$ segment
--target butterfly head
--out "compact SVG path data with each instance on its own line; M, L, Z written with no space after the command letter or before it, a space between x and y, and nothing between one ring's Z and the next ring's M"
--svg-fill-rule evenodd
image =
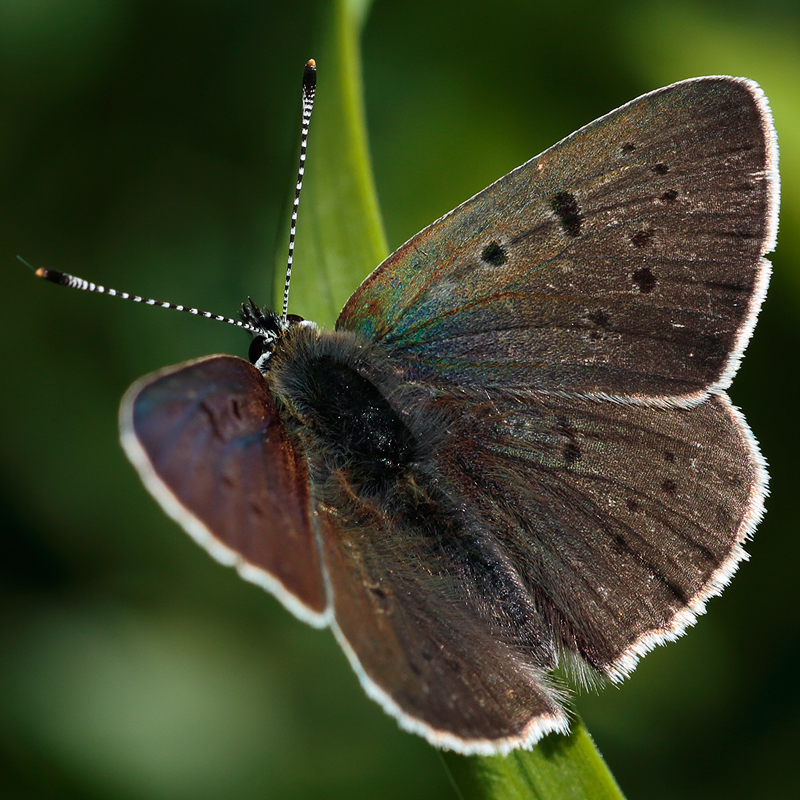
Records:
M260 308L248 297L248 302L242 304L240 315L241 319L253 333L253 338L248 351L248 357L251 363L263 374L267 373L271 356L282 337L293 327L299 325L316 327L314 323L306 320L298 315L288 314L285 320L280 316L268 308Z

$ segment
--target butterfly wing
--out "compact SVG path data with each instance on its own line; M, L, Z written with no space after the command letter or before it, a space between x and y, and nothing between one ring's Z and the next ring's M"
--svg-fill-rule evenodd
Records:
M715 394L693 409L661 408L569 398L553 395L478 402L465 407L461 422L438 457L437 469L451 487L456 487L462 511L477 529L485 525L503 545L509 562L540 614L549 620L560 651L574 654L614 680L623 678L654 645L675 638L703 612L707 598L720 593L745 555L742 545L762 516L767 476L757 445L742 418L724 394Z
M711 389L729 384L751 332L767 286L770 265L761 257L774 247L778 199L777 152L769 108L760 89L748 80L720 77L687 81L650 93L597 120L504 177L412 238L373 272L349 300L338 320L337 329L358 332L412 364L416 379L441 384L568 391L669 405L696 403Z
M221 563L236 566L242 577L266 587L296 616L319 627L328 624L326 593L318 549L311 525L307 465L285 432L261 374L247 362L230 356L214 356L172 367L142 379L131 387L121 405L120 420L123 446L150 492L166 511Z
M368 693L407 727L436 744L466 753L499 752L534 743L549 731L567 728L562 696L548 676L559 663L582 670L586 664L615 681L625 677L652 646L680 635L703 611L707 600L721 591L745 555L742 545L762 515L767 475L754 439L725 394L716 393L694 408L666 408L571 398L555 394L495 396L437 394L427 412L406 416L424 455L387 492L358 492L347 469L332 472L318 487L315 519L330 583L334 629Z
M123 445L156 499L211 553L274 592L298 616L321 626L329 620L368 692L406 727L463 753L500 753L568 727L561 696L547 675L565 656L618 680L648 648L680 634L727 581L744 555L742 544L761 516L767 477L754 440L724 393L752 328L769 277L765 254L774 244L777 203L776 152L767 104L754 83L718 77L685 82L645 96L588 126L497 182L404 245L368 278L344 308L336 327L360 335L347 341L361 353L346 368L368 368L379 352L394 383L382 396L413 435L408 462L373 481L352 481L353 464L298 445L288 435L262 375L243 360L217 356L147 377L129 391L122 409Z
M486 544L447 541L447 526L431 527L438 511L419 506L419 515L390 514L374 497L355 497L345 481L318 508L317 520L330 581L333 610L332 627L367 692L405 728L426 737L433 744L468 754L506 752L515 747L531 745L549 731L568 731L568 719L561 706L561 697L546 675L554 663L546 634L537 640L534 647L518 647L513 637L503 635L504 601L516 588L503 585L508 577L499 561L487 553ZM519 613L525 613L527 630L542 620L521 596Z
M567 728L563 699L547 676L559 661L570 668L587 664L616 681L626 676L652 646L680 635L704 609L707 598L719 593L746 554L741 546L762 515L766 475L757 447L744 422L723 393L689 409L569 400L556 396L457 402L462 413L437 451L430 481L412 479L389 500L355 494L344 475L330 482L315 515L329 573L334 615L333 627L368 693L407 728L435 743L465 753L495 753L534 743L549 731Z

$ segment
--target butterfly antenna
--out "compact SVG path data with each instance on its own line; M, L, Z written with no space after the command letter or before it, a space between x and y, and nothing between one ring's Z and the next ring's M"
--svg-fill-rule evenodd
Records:
M34 271L35 276L56 284L75 289L112 296L142 304L175 310L233 325L257 335L264 333L261 329L242 321L194 308L168 302L151 299L105 287L67 273L41 267L36 269L21 257L17 256L18 260Z
M285 282L282 315L282 323L285 328L287 324L289 292L295 242L297 216L300 196L302 188L305 165L309 126L315 96L316 82L316 63L312 58L305 66L302 91L302 123L300 161L291 218L288 259Z

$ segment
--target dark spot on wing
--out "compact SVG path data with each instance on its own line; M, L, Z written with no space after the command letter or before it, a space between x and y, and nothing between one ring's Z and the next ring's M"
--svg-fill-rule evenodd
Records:
M265 507L260 503L254 501L250 501L248 505L251 512L257 517L261 519L265 519L267 515Z
M669 463L674 463L675 461L675 453L670 451L665 451L664 454L664 459Z
M721 504L717 506L715 516L717 525L719 529L724 531L731 530L734 526L735 528L738 521L734 520L727 506Z
M649 268L644 267L637 270L633 273L632 280L638 287L641 293L648 293L652 291L657 282L655 277Z
M493 241L485 247L481 254L481 260L493 266L500 266L507 262L506 250L496 241Z
M720 335L709 334L705 334L695 343L693 351L690 356L703 366L713 366L723 361L727 353L727 349Z
M600 328L607 329L610 327L610 320L608 315L603 309L598 309L587 315L589 320Z
M668 579L661 575L657 575L678 600L684 605L688 604L690 597L686 590L674 581Z
M664 202L671 203L675 202L678 196L678 191L673 189L669 189L662 194L660 199Z
M589 338L594 341L600 341L606 338L606 332L612 327L608 313L602 309L597 309L586 315L588 321L597 327L589 331Z
M566 468L572 467L582 454L577 443L573 441L568 441L564 447L563 454Z
M732 230L730 231L718 231L717 234L722 237L740 239L754 239L759 237L760 233L742 230Z
M662 482L661 487L662 491L671 496L675 496L677 493L677 487L675 482L670 479L667 479Z
M640 506L639 502L635 499L629 497L626 501L626 506L630 512L634 512L639 510Z
M201 401L199 405L200 408L206 416L214 436L219 439L226 440L220 425L220 420L214 409L207 403L202 401Z
M654 235L654 231L651 229L646 229L638 231L631 235L630 240L635 247L644 247L651 241Z
M622 535L618 533L614 533L612 538L615 548L618 552L624 552L629 553L630 549L626 541Z
M667 174L670 170L670 168L667 164L659 162L652 168L652 171L659 175L663 175Z
M604 332L609 330L611 326L609 315L604 309L596 309L587 315L588 321L597 327L589 332L589 338L596 341L601 340L605 338Z
M376 601L378 606L381 610L385 611L389 608L390 604L389 596L387 594L384 590L377 586L370 586L369 589Z
M637 149L635 144L628 142L624 142L620 147L621 152L625 153L629 153L634 151Z
M571 467L581 456L581 451L576 439L576 434L571 430L569 421L563 416L556 417L556 426L559 432L566 440L563 446L562 452L566 468Z
M576 196L569 192L565 191L557 194L551 199L551 208L558 217L563 231L569 236L575 237L580 234L582 222L582 218Z

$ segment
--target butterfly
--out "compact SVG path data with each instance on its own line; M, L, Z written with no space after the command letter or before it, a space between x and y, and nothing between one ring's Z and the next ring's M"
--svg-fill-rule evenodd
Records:
M367 693L407 729L460 753L504 753L569 728L567 697L554 669L621 681L653 646L680 636L746 558L743 546L762 516L768 475L756 441L726 393L754 327L771 272L764 255L775 245L779 194L776 139L766 99L756 83L739 78L710 77L684 81L642 96L584 127L488 187L410 239L364 280L328 332L298 317L245 304L240 324L253 334L248 361L221 354L173 366L137 381L123 399L120 416L123 447L157 502L211 555L269 591L302 621L332 629ZM303 160L315 80L307 67L304 85Z

